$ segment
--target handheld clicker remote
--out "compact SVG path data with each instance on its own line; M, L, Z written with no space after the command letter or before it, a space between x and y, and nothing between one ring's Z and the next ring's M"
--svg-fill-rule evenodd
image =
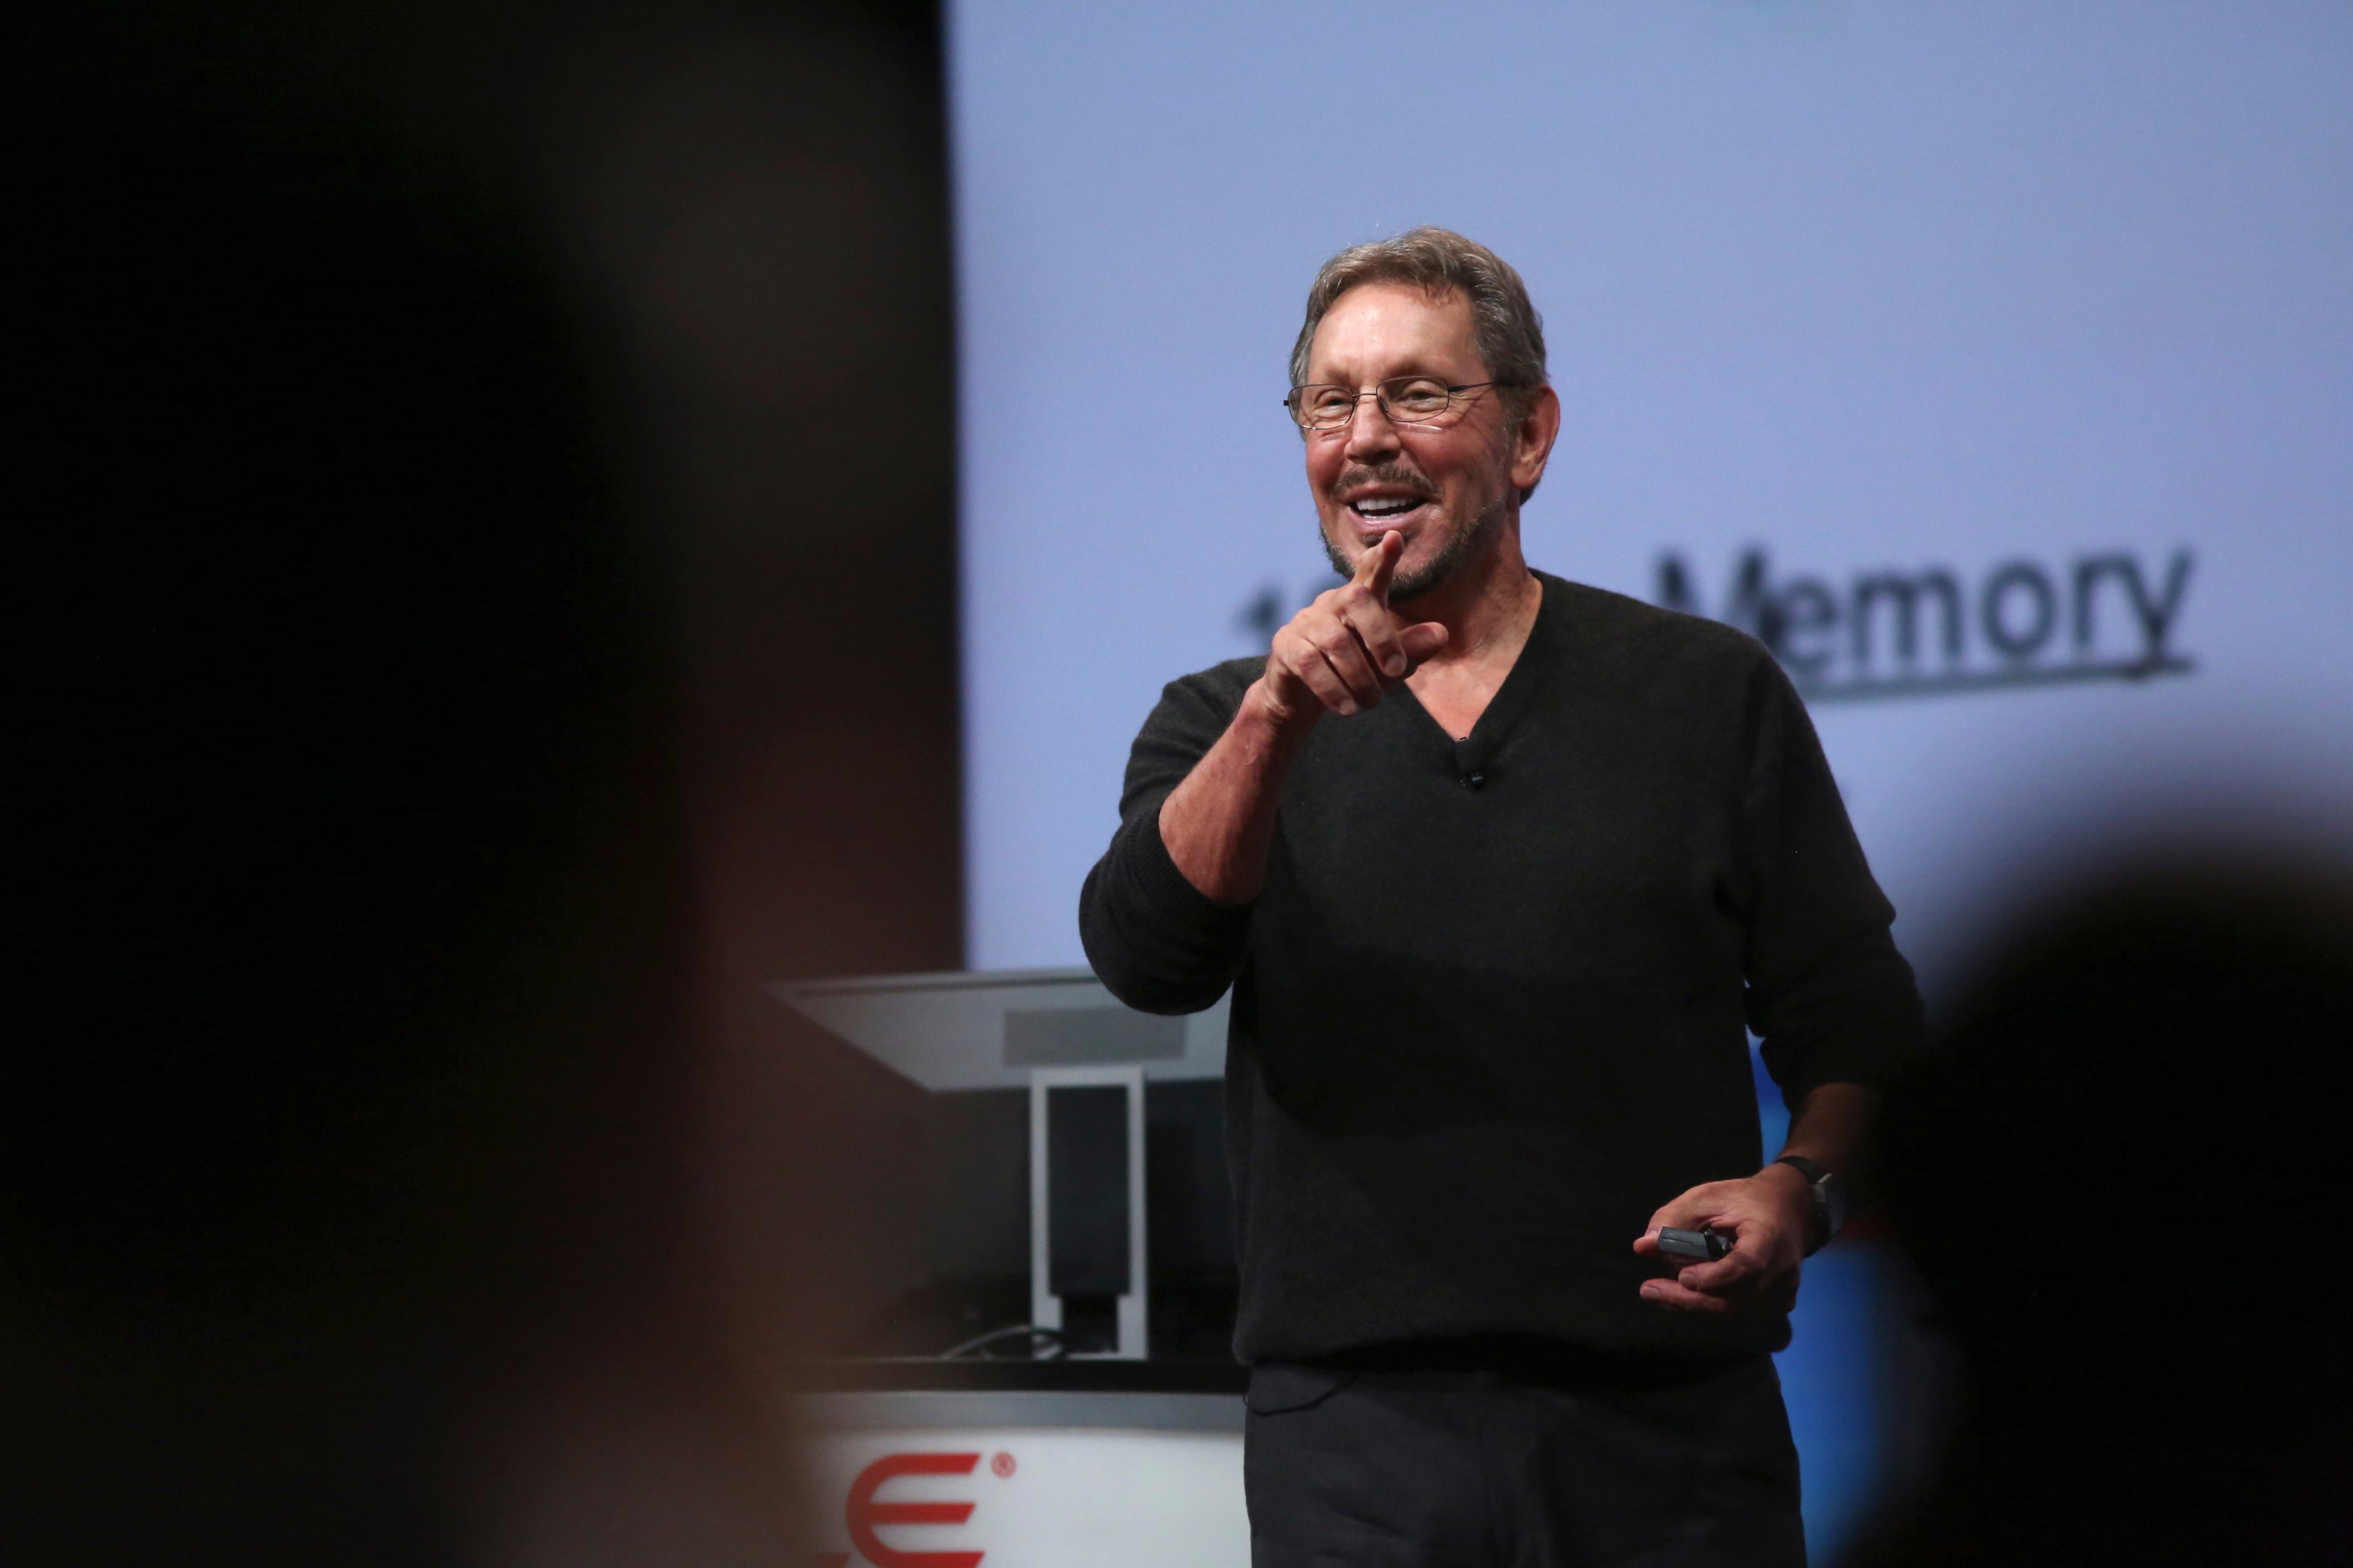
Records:
M1731 1234L1712 1228L1698 1231L1662 1227L1657 1235L1658 1250L1661 1256L1683 1260L1703 1262L1719 1260L1733 1249L1735 1238Z

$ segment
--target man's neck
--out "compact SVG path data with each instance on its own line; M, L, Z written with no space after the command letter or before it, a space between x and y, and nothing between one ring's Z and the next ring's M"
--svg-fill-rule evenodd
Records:
M1490 537L1438 586L1425 595L1395 606L1400 614L1415 621L1435 621L1446 626L1449 636L1446 646L1424 664L1426 668L1469 670L1498 659L1506 669L1532 629L1542 597L1541 585L1529 571L1521 550L1517 516L1506 515L1488 531Z
M1516 516L1500 519L1492 541L1459 566L1441 586L1398 608L1415 620L1440 622L1450 632L1446 646L1408 678L1407 685L1434 721L1457 739L1469 735L1514 667L1532 631L1542 600L1542 586L1529 572L1520 551Z

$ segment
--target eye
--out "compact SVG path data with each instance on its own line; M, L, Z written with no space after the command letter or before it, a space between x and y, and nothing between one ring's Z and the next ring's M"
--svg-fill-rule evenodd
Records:
M1402 414L1427 417L1443 411L1449 405L1451 395L1446 384L1426 377L1409 377L1385 384L1383 390L1385 400L1392 408Z
M1300 406L1304 414L1313 418L1345 417L1353 409L1355 399L1346 390L1335 385L1310 385L1302 388Z

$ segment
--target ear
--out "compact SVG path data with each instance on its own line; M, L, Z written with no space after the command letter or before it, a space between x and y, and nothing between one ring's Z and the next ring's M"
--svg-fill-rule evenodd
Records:
M1540 482L1561 425L1561 410L1556 394L1548 384L1535 390L1528 397L1524 414L1514 431L1510 479L1524 504Z

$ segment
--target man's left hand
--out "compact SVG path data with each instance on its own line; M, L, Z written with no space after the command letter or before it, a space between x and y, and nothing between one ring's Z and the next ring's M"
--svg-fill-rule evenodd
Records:
M1690 1190L1653 1213L1645 1234L1632 1244L1638 1255L1658 1256L1658 1233L1663 1226L1696 1230L1711 1227L1735 1235L1735 1247L1721 1259L1687 1265L1672 1277L1646 1280L1640 1289L1645 1300L1669 1309L1706 1313L1785 1311L1794 1304L1809 1230L1810 1197L1805 1176L1791 1166L1776 1163L1749 1178L1706 1184Z

